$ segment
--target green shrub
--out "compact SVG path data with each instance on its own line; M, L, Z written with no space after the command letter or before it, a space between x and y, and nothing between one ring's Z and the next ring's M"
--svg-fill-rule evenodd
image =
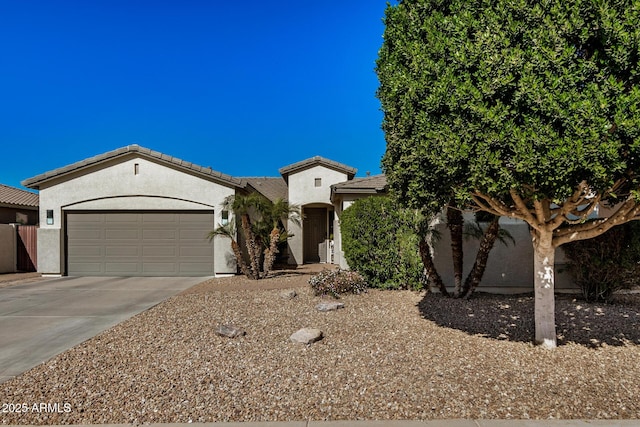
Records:
M358 273L354 271L350 271L339 269L334 270L324 270L311 278L309 282L314 291L315 295L330 295L336 298L341 294L349 293L358 294L366 292L367 284L363 277Z
M359 272L364 276L371 287L390 289L421 289L424 285L424 269L419 254L418 237L415 232L419 218L416 212L402 208L389 197L377 196L357 200L343 212L340 219L341 225L343 251L350 268Z
M581 288L584 298L588 301L609 301L616 290L627 288L634 284L637 280L640 262L640 225L636 220L632 222L615 227L603 234L591 239L569 243L563 246L567 261L567 269L572 275L576 284Z

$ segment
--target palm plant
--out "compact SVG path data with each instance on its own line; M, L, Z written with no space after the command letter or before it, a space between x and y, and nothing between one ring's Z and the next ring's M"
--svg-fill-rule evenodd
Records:
M236 235L236 227L235 220L233 219L224 225L219 225L216 229L211 231L208 235L209 241L212 241L215 236L221 236L230 239L233 252L237 263L241 271L245 276L250 278L252 277L252 273L246 263L240 247L235 237Z
M210 239L217 235L226 237L231 239L232 249L242 273L250 279L256 280L266 277L273 267L279 244L289 236L282 225L285 220L290 220L299 225L300 219L300 208L281 199L272 202L256 192L246 195L227 196L223 204L223 209L234 212L235 217L240 218L240 230L244 237L244 241L249 263L246 262L239 243L236 239L236 225L234 220L225 225L220 225L208 235ZM264 259L261 270L260 263L264 254Z
M266 277L272 269L278 252L278 244L282 241L282 237L286 238L291 237L281 225L285 221L291 221L297 225L300 225L301 214L299 206L290 204L283 199L279 198L266 208L263 214L263 220L271 224L272 228L269 234L269 245L264 251L263 276Z

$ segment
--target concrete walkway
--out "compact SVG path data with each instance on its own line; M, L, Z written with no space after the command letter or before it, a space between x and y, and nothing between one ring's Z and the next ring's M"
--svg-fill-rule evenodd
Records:
M165 278L147 277L125 278L85 277L44 278L35 282L17 284L0 288L0 384L115 325L208 278Z

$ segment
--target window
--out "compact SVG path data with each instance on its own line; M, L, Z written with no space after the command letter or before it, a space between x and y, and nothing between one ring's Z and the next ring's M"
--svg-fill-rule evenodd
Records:
M315 178L315 187L321 187L322 185L322 179L320 178Z

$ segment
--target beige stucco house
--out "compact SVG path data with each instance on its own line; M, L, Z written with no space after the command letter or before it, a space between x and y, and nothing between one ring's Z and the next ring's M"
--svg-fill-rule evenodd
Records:
M273 200L280 197L301 207L304 219L300 225L289 224L293 237L289 240L288 255L290 264L302 264L306 262L340 262L340 254L332 261L331 242L338 219L335 213L343 208L342 197L351 200L340 185L354 180L357 169L322 157L315 157L280 168L280 177L256 177L236 178L136 145L130 145L50 171L23 181L24 186L40 191L40 228L38 232L38 269L42 274L57 275L159 276L210 276L236 273L236 266L229 242L220 236L208 241L207 234L231 214L222 210L223 202L228 196L256 191Z
M209 276L235 274L237 268L229 241L217 236L210 243L207 234L225 220L230 220L231 213L222 211L223 202L228 196L258 192L271 200L281 198L299 206L303 215L302 224L289 223L288 228L291 233L286 254L290 264L325 262L348 268L343 252L339 217L356 199L388 193L385 175L355 178L356 168L317 156L280 168L278 177L232 177L134 144L50 171L24 181L26 187L39 190L40 226L38 233L38 271L50 275L154 276ZM524 222L501 218L502 227L511 232L517 243L513 246L496 245L490 258L483 283L502 292L528 290L533 284L533 256L528 227ZM446 226L441 223L441 239L434 246L434 258L441 276L452 286L453 275ZM470 268L477 249L477 241L465 241L465 265ZM559 290L572 287L570 278L561 272L556 276L556 285ZM562 265L564 259L560 250L555 261Z

